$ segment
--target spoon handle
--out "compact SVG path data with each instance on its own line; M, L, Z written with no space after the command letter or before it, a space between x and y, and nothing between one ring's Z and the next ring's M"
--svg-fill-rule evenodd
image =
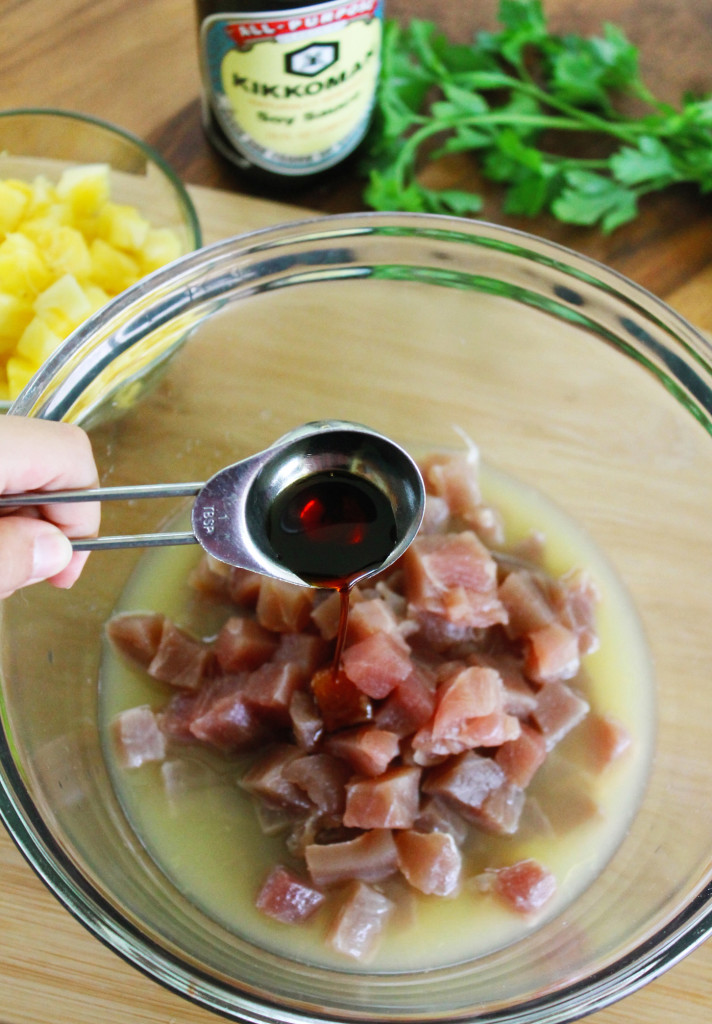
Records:
M192 483L155 484L109 487L101 487L77 490L24 492L15 494L6 494L0 497L0 508L32 506L62 503L113 500L126 500L197 495L205 484L192 482Z
M7 494L0 497L0 509L66 503L112 500L131 500L149 498L196 496L205 484L193 482L155 485L141 485L92 488L88 489ZM106 550L141 547L150 547L199 543L193 532L164 532L118 536L106 536L71 540L72 549L79 551Z
M104 536L93 538L84 538L70 541L74 551L112 550L141 547L150 547L197 544L198 540L193 532L163 532L120 536Z

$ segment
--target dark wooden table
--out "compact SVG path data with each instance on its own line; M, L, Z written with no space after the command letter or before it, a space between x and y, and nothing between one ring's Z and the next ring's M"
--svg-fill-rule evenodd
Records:
M82 111L114 122L149 141L172 165L186 183L251 195L254 189L212 151L201 130L194 6L190 0L0 0L0 103L2 107L53 106ZM216 1018L156 986L118 959L77 925L35 877L0 829L0 1024L208 1024ZM571 228L544 217L517 221L502 216L496 188L488 188L484 218L526 229L599 259L660 296L703 329L712 331L712 199L684 186L645 201L638 219L606 238L596 230ZM674 103L686 89L712 92L712 0L544 0L554 30L595 33L607 19L620 25L641 50L643 75L660 98ZM709 942L649 987L590 1018L591 1024L664 1024L673 1019L689 1024L708 1024L712 1014L712 946ZM496 27L496 0L387 0L388 15L402 19L414 16L432 18L452 37L465 41L476 29ZM282 200L312 210L332 213L362 209L361 183L351 170L318 187L285 193ZM478 183L476 166L466 158L450 159L431 173L438 184L461 187Z

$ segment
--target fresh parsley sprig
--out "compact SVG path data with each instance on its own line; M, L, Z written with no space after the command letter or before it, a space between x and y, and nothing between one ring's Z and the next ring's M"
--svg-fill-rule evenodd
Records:
M462 189L429 189L417 176L426 163L447 154L472 153L483 176L504 186L503 210L508 214L534 216L546 210L561 221L582 225L599 225L606 234L637 216L640 198L676 183L695 183L703 193L712 190L712 96L697 98L685 94L679 109L656 99L640 78L638 50L618 27L607 23L600 38L553 34L549 30L541 0L499 0L500 32L480 32L470 45L453 44L429 22L415 19L406 27L390 20L385 25L383 68L378 98L376 127L364 167L369 180L363 198L373 209L476 214L483 208L482 195ZM626 114L624 101L643 111Z

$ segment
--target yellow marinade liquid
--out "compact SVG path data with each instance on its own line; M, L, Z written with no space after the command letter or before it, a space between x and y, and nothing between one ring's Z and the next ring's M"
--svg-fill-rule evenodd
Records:
M508 544L515 544L535 530L546 536L546 566L554 575L579 566L589 570L601 593L597 619L601 648L585 658L586 696L593 712L610 713L625 725L634 739L625 754L599 774L586 773L581 728L574 729L550 756L527 790L529 807L516 837L478 835L468 846L463 887L457 897L445 899L413 893L384 936L369 971L415 970L462 962L510 944L559 913L591 885L620 844L643 794L652 748L655 718L654 684L647 645L631 601L604 556L581 529L545 497L485 467L481 470L485 499L503 513ZM249 798L236 785L235 761L193 747L180 754L186 786L179 795L167 796L159 764L124 771L112 758L109 723L118 712L141 703L161 707L170 691L129 666L107 646L101 676L101 709L107 752L116 789L128 817L149 853L174 884L205 912L247 940L282 955L320 965L359 970L359 966L329 949L323 941L330 919L321 911L306 925L288 925L271 920L254 909L254 898L270 864L285 860L282 836L264 837ZM186 582L191 568L202 553L193 548L161 549L147 553L123 594L115 612L158 610L204 637L215 633L226 613L193 596ZM559 889L544 911L531 917L517 914L477 887L476 876L486 868L502 866L532 856L554 873ZM536 807L552 819L554 830L537 827Z

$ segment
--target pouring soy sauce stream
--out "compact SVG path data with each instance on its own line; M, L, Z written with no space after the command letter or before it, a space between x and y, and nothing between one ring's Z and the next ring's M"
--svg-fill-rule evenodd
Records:
M383 567L399 541L395 515L389 497L377 486L366 479L342 470L320 472L292 484L279 494L269 512L267 534L277 556L307 583L316 587L336 589L340 592L341 603L333 670L337 670L346 634L350 592L354 583L370 571Z

